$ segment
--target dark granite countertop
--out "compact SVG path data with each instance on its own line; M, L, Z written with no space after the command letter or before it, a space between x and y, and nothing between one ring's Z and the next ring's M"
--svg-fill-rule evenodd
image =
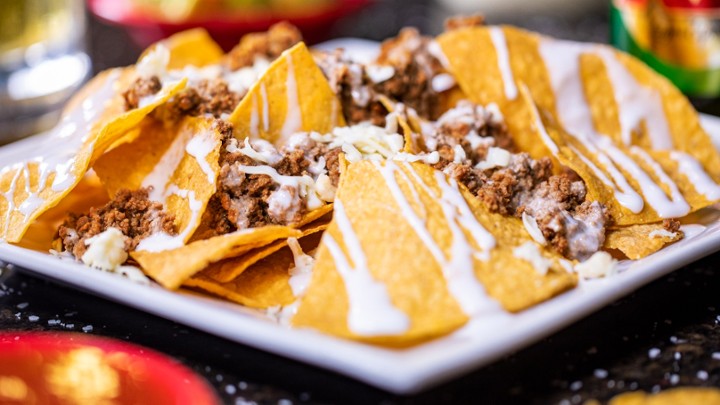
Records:
M714 254L658 280L544 340L478 371L420 395L409 397L397 397L335 374L244 346L29 275L11 266L0 273L0 330L35 330L84 333L112 337L149 347L178 359L208 380L223 401L230 404L349 403L423 404L428 403L551 403L576 404L592 398L603 401L619 393L634 390L656 391L678 386L720 386L720 278L716 274L720 261L720 254ZM433 34L440 28L437 15L442 14L432 2L383 1L357 15L339 22L332 36L355 36L380 39L394 34L400 26L411 24ZM91 49L96 70L132 63L140 52L119 29L91 22ZM585 40L605 41L607 30L605 14L595 13L571 22L538 16L520 21L524 26L563 37Z

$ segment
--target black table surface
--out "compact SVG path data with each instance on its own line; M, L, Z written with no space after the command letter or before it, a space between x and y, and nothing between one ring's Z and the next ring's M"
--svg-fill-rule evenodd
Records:
M619 393L635 390L654 392L680 386L720 386L720 278L715 274L720 262L720 254L712 254L650 284L542 341L466 376L421 394L407 397L395 396L339 375L248 347L39 278L11 266L0 272L0 331L27 330L65 333L69 331L116 338L151 348L177 359L206 379L225 404L351 403L421 404L428 403L546 403L577 404L589 399L604 401ZM414 25L431 34L439 29L437 6L430 2L398 1L382 1L363 12L339 22L330 35L380 39L391 35L404 25ZM96 70L132 63L140 51L121 30L90 21L91 52ZM568 21L540 16L526 18L519 23L531 28L567 38L601 41L606 40L607 26L604 12L599 12Z

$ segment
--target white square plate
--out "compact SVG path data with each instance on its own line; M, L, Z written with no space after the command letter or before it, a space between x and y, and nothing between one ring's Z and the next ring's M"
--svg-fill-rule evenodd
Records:
M156 285L150 287L136 284L116 275L92 270L75 262L62 261L53 256L7 244L0 244L0 259L41 275L112 300L228 339L334 371L398 394L410 394L426 389L484 365L504 355L529 345L667 273L720 249L720 210L706 209L702 216L703 225L685 226L685 239L644 259L620 263L620 273L610 278L583 282L575 289L518 314L504 313L476 319L451 335L409 349L389 349L343 340L309 330L288 329L270 321L260 314L233 304L190 293L168 291ZM3 160L21 150L32 148L40 140L36 137L0 148L0 167ZM711 134L716 145L720 144L720 119L703 115L703 124ZM339 46L356 49L362 48L371 54L377 43L342 40L332 42L330 47Z

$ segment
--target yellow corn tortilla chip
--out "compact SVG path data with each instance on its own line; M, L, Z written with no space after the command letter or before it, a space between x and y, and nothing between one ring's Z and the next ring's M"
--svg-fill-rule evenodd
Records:
M667 245L682 239L683 235L682 231L674 232L670 232L666 231L662 224L649 224L633 225L625 227L607 230L604 249L615 249L620 251L630 259L635 260L645 257L656 252Z
M608 403L610 405L664 405L689 404L720 405L720 389L711 387L680 387L662 391L657 393L647 393L639 391L623 393L612 398Z
M279 146L293 133L301 131L314 131L326 134L336 127L345 125L340 104L332 91L328 82L314 60L304 43L298 43L275 60L259 80L253 86L237 107L228 120L234 126L236 138L243 140L247 137L265 139Z
M258 228L242 230L208 239L196 241L178 248L156 252L142 251L131 252L131 257L138 262L146 274L168 289L176 289L191 276L213 263L228 257L228 251L243 245L247 250L267 244L278 239L301 236L301 231L283 226L266 226Z
M215 281L219 283L226 283L231 281L239 276L245 271L259 261L271 255L287 246L287 239L275 241L267 245L251 250L240 256L228 259L212 264L202 271L199 275ZM330 219L314 222L300 229L303 237L322 232L327 228Z
M262 309L277 306L283 306L291 304L296 300L289 283L290 276L288 270L294 266L294 255L285 242L279 250L255 263L236 277L227 282L220 282L201 273L194 276L185 282L184 286L197 288L222 297L245 306ZM304 252L309 252L316 248L319 243L321 234L317 232L303 237L298 241Z
M175 216L175 225L182 243L186 242L197 229L208 202L216 190L216 181L219 170L219 155L222 136L211 119L199 117L185 117L175 122L164 122L148 116L138 127L139 134L133 141L123 144L102 156L95 164L94 168L110 195L114 196L120 189L136 190L142 187L152 187L149 198L164 204L164 210ZM142 241L137 250L144 250Z
M169 50L170 58L166 69L181 69L187 65L200 67L213 64L219 63L224 55L222 48L213 40L205 29L201 28L195 28L177 33L150 46L143 52L139 59L140 60L152 51L156 46L161 45L165 46Z
M464 324L469 316L501 306L510 311L517 311L551 297L574 286L577 281L576 276L561 270L552 253L538 249L537 254L551 262L549 273L542 275L527 261L514 256L513 249L524 243L533 243L518 219L489 214L473 196L455 183L448 183L443 174L424 164L361 161L348 166L341 178L334 206L334 216L318 250L311 283L292 322L294 326L315 328L327 333L352 339L393 346L406 346L448 333ZM387 329L372 330L354 329L349 325L363 325L362 318L351 319L354 312L373 320L372 325L386 325ZM489 234L496 247L486 250L480 245ZM382 306L362 306L363 294L369 302L385 302ZM359 307L350 309L351 297ZM433 252L443 255L439 259Z
M132 68L122 69L112 69L101 73L88 83L68 104L63 113L63 119L42 142L3 159L4 166L0 174L0 229L0 239L10 242L19 242L31 222L48 209L54 206L80 182L88 168L99 156L159 105L183 88L185 81L168 84L143 107L125 112L122 99L115 89L116 84L127 83L134 74Z
M691 181L671 157L671 150L691 155L714 183L720 180L720 157L699 122L699 117L685 97L664 78L649 69L636 59L603 45L571 43L552 39L511 27L474 27L451 31L438 37L438 41L461 88L473 101L483 104L496 102L506 118L507 125L517 145L535 157L552 156L577 171L589 185L598 185L589 193L609 198L599 200L609 206L611 215L619 225L656 222L664 218L680 216L706 206L717 200L717 191L705 192L698 181ZM679 188L690 209L675 209L680 215L658 213L655 196L646 194L639 185L649 183L641 177L652 179L668 197L674 187ZM533 100L546 123L556 127L555 133L562 141L554 140L560 148L567 145L576 148L560 152L539 141L532 106L526 102L528 98ZM644 206L621 205L613 193L598 189L623 180L644 198ZM599 133L620 152L607 152L608 156L604 161L594 150L585 150L586 142L582 137ZM554 84L567 93L560 100L554 90L553 80L563 80ZM613 177L612 168L602 162L612 159L620 180ZM636 155L636 149L646 153L650 159ZM585 159L597 167L597 171L585 164ZM671 184L662 179L663 174L673 180ZM576 133L571 134L567 127L569 122ZM598 149L605 152L609 148L603 144ZM478 63L477 55L483 55L483 63ZM665 172L657 175L656 165ZM576 166L586 166L583 174ZM612 179L605 183L601 177Z
M69 213L77 213L86 212L92 207L101 206L108 202L108 196L99 179L91 170L82 179L67 196L66 196L55 206L46 211L30 224L22 239L17 244L18 246L46 253L53 248L53 244L58 228L67 217Z

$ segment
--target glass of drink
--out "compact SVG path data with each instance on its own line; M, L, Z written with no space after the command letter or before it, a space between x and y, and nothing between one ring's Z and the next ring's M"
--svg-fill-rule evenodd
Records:
M28 135L48 129L56 123L63 105L68 98L86 79L90 71L90 60L85 51L85 36L86 26L83 0L1 0L0 5L0 144L8 143Z

